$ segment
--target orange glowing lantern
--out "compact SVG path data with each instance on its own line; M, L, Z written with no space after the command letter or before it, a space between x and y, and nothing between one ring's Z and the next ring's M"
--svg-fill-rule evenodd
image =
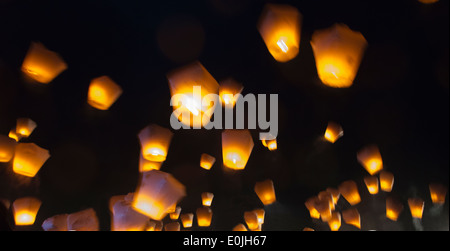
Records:
M334 188L327 188L326 191L330 192L332 195L333 199L333 203L336 205L339 199L340 195L340 193L338 189Z
M44 45L40 43L32 42L26 55L22 65L22 71L28 76L36 81L41 83L48 84L62 72L67 69L67 65L58 53L48 50Z
M381 190L382 190L386 192L391 192L393 187L394 181L394 175L390 172L384 170L379 173L380 185Z
M303 230L304 231L316 231L312 228L308 227L304 227Z
M257 229L259 225L258 217L256 213L253 211L247 211L245 212L244 213L244 219L247 225L248 229L253 230Z
M325 199L326 200L321 200L317 197L316 201L315 199L314 202L314 207L318 212L320 214L320 218L321 218L323 222L327 222L331 218L332 214L332 211L329 200Z
M403 211L404 207L402 203L392 197L388 197L387 199L386 197L386 217L391 220L396 221L397 221L398 218L401 212Z
M361 33L351 30L346 24L336 24L329 28L317 31L312 34L311 44L315 58L318 75L323 84L336 88L346 88L351 86L357 74L359 66L366 48L367 46L367 41Z
M378 178L375 176L368 176L364 178L364 181L368 190L370 194L377 194L379 191L379 185Z
M150 221L152 220L148 221L146 227L146 231L157 231L155 230L156 224L156 222L154 221Z
M209 227L211 223L213 213L210 207L199 207L201 208L197 208L196 213L197 219L197 223L199 227Z
M142 155L142 151L140 151L139 162L139 172L145 172L153 170L160 170L161 167L163 162L158 162L146 160Z
M40 147L33 143L19 143L16 147L15 155L13 161L13 170L15 173L30 177L34 177L40 169L50 156L49 151Z
M170 218L170 219L175 220L177 220L179 218L181 210L181 207L177 206L174 211L175 212L173 212L169 214Z
M417 0L420 2L424 4L430 4L438 2L440 0Z
M319 219L320 218L320 214L318 210L315 207L316 201L320 200L316 197L312 197L308 199L307 199L305 203L306 208L308 209L310 213L310 217L315 219Z
M235 104L240 93L242 92L243 88L242 84L238 83L238 82L231 78L229 78L219 82L219 93L220 101L224 107L234 107Z
M331 210L333 210L335 209L334 204L335 206L333 196L331 193L332 192L326 191L322 191L320 192L319 192L318 196L319 200L323 200L328 201L328 202L330 205Z
M377 146L373 145L369 145L360 150L357 154L357 158L359 162L367 171L370 175L373 175L377 173L383 169L383 164L382 160L381 155Z
M359 229L361 229L361 218L359 212L356 208L350 208L343 211L342 212L342 218L343 218L345 223L356 227Z
M335 211L333 211L331 216L329 220L328 219L328 224L332 232L333 231L338 231L340 229L341 225L341 214L339 212Z
M410 210L411 214L413 218L421 219L423 214L424 205L424 201L422 199L418 198L410 198L408 199L408 203Z
M270 53L277 62L286 62L291 60L296 57L299 51L300 38L302 17L298 10L294 7L289 5L275 4L266 4L258 22L258 30L262 37Z
M222 133L222 144L223 164L228 168L236 170L240 170L244 169L246 165L252 151L254 144L251 134L248 130L224 130Z
M214 197L214 194L209 192L204 192L201 194L202 202L203 206L209 206L207 207L211 206L212 201Z
M171 95L171 103L174 110L173 114L181 123L194 128L201 128L201 126L205 126L210 119L214 112L215 106L219 101L218 97L219 89L219 84L200 62L195 62L175 70L167 74Z
M21 138L25 138L29 137L34 130L37 126L37 124L32 120L28 118L19 118L17 119L16 128L16 135Z
M93 208L89 208L84 210L73 213L68 215L67 222L68 220L68 230L71 231L99 231L99 221L95 211Z
M157 162L161 162L165 161L168 153L168 149L173 136L173 133L168 129L155 124L151 124L146 127L140 131L138 135L141 146L141 150L143 158L150 161Z
M183 213L185 214L181 214L180 217L182 224L184 228L188 228L192 227L194 215L193 213Z
M447 192L447 187L441 184L435 183L431 183L430 185L429 183L429 188L432 201L435 204L441 205L445 203L446 196Z
M124 199L118 200L113 204L112 209L112 226L111 231L143 231L147 226L148 220L149 222L149 217L139 213L134 210L131 205L131 201L126 200Z
M22 137L16 133L16 129L14 128L11 130L10 131L8 135L8 137L14 139L17 143L20 139L21 140Z
M205 169L209 171L214 164L216 160L216 158L208 154L204 153L201 156L200 162L200 166Z
M273 151L277 149L277 144L276 137L275 139L267 140L263 139L261 140L263 145L269 149L271 151Z
M156 220L160 220L164 218L167 213L168 209L186 195L185 187L170 174L156 170L152 170L142 174L141 179L136 192L135 192L132 205L135 210Z
M265 210L261 208L257 208L259 209L254 209L253 212L255 212L257 216L258 220L259 225L260 224L263 224L264 222L265 214Z
M261 201L264 205L268 205L274 203L276 200L274 185L272 180L269 179L267 180L255 183L254 190L257 195Z
M108 110L111 106L119 98L122 93L122 88L118 85L110 78L107 76L100 76L102 77L95 78L91 81L88 92L88 104L97 109L102 110Z
M13 158L15 150L16 144L17 144L15 140L9 137L2 135L0 135L0 162L8 162Z
M33 225L35 221L38 212L42 203L39 199L32 197L24 197L15 200L12 205L12 207L14 218L15 224L19 226L26 225Z
M240 223L239 224L235 226L232 230L233 231L248 231L244 224Z
M324 135L324 138L328 141L332 143L336 142L339 138L343 136L344 133L342 127L338 124L334 122L331 121L329 122Z
M359 203L361 200L361 199L356 182L352 181L353 180L349 180L341 183L338 188L340 193L351 205L355 205Z
M171 222L169 223L164 226L164 230L167 231L180 231L180 223L178 222Z

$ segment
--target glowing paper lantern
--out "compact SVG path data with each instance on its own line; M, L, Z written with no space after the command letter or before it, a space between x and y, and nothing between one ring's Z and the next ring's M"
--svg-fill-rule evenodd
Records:
M68 230L71 231L99 231L99 222L98 218L94 209L90 208L84 210L70 214L69 214L67 219L68 223Z
M248 229L253 230L257 229L259 225L258 217L256 213L253 211L247 211L245 212L244 213L244 219L247 225Z
M67 224L67 222L68 214L59 214L61 215L56 215L49 218L48 218L43 222L42 227L44 231L68 231Z
M373 145L369 145L360 150L357 154L357 158L359 162L367 171L370 175L373 175L377 173L383 169L383 164L382 160L381 155L377 146Z
M8 137L14 139L17 143L22 137L16 133L16 129L14 127L11 131L10 129L10 133L9 131Z
M156 223L155 221L150 221L152 220L148 221L146 228L146 231L155 231Z
M333 197L331 193L327 191L323 191L319 192L318 196L319 200L323 200L328 201L328 202L330 205L331 210L334 210L335 209L334 205L334 201Z
M321 200L317 197L316 201L315 199L314 202L314 207L318 212L320 214L320 218L321 218L323 222L326 222L330 219L332 215L332 211L331 206L329 200L325 199L326 200Z
M378 178L375 176L368 176L364 178L364 181L368 190L370 194L377 194L379 190L379 185Z
M16 124L16 135L21 138L25 138L29 137L34 130L37 126L37 124L32 120L28 118L18 118Z
M318 210L315 208L316 200L319 200L318 197L312 197L308 199L307 199L305 203L306 208L308 209L310 213L310 217L315 219L319 219L320 218L320 214Z
M213 213L210 207L199 207L201 208L197 208L196 213L197 219L197 223L199 227L209 227L211 223Z
M334 204L336 205L339 199L340 195L340 194L339 190L335 188L327 188L326 191L330 192L332 195Z
M17 144L15 140L9 137L2 135L0 135L0 162L8 162L13 158L15 150L16 144Z
M264 222L265 214L265 210L261 208L257 209L254 209L253 212L255 212L257 216L258 220L259 225L260 224L263 224Z
M170 213L170 219L175 220L177 220L179 218L181 210L181 209L182 208L177 206L174 212Z
M359 229L361 229L361 218L359 213L357 209L355 208L350 208L343 211L342 212L342 218L343 218L345 223L356 227Z
M429 188L432 201L434 204L438 204L441 205L445 203L446 196L447 192L447 187L441 184L435 183L431 183L430 185L429 183Z
M14 218L15 224L19 226L26 225L33 225L35 221L38 212L42 203L39 199L32 197L24 197L15 200L12 205L12 207Z
M195 62L175 70L167 74L172 99L171 102L174 110L173 115L183 124L196 128L201 128L201 126L205 126L210 119L214 112L215 106L219 101L218 97L219 89L219 84L200 62ZM217 94L214 96L209 95L209 101L215 101L213 102L202 102L203 100L208 94Z
M139 172L145 172L153 170L160 170L161 167L163 162L159 162L151 161L145 159L142 154L142 151L140 151L139 162Z
M332 143L333 143L343 136L344 133L342 127L338 124L334 122L329 122L324 135L324 138L328 141Z
M333 231L338 231L341 226L341 214L339 212L333 211L331 216L329 220L328 219L328 224L332 232Z
M34 177L40 169L50 156L49 151L38 146L33 143L19 143L16 147L15 155L13 161L13 170L15 173L30 177Z
M424 4L430 4L438 2L440 0L417 0L420 2Z
M418 198L409 198L408 201L408 203L412 217L415 218L421 219L423 214L424 205L424 201L422 199Z
M188 228L192 227L194 214L192 213L183 213L185 214L181 214L180 217L182 224L184 228Z
M294 7L289 5L273 4L266 4L258 22L258 30L262 37L270 53L277 62L286 62L296 57L299 51L301 27L301 21L302 17L298 10Z
M248 130L224 130L222 133L222 144L223 164L228 168L236 170L240 170L244 169L246 165L252 151L254 144L251 134Z
M167 231L180 231L180 223L178 222L171 222L169 223L164 226L164 230Z
M149 222L149 217L137 212L133 209L131 205L131 201L123 199L114 203L112 210L112 222L114 223L111 230L114 231L143 231L147 226L148 220Z
M212 201L214 197L214 194L209 192L205 192L201 194L202 202L203 206L211 206Z
M236 225L232 230L233 231L248 231L244 224L240 223Z
M274 185L272 180L269 179L267 180L255 183L254 190L257 195L261 201L264 205L268 205L274 203L276 200Z
M276 138L274 139L268 140L262 139L262 141L263 145L269 149L271 151L273 151L277 149L277 143Z
M173 136L173 133L168 129L155 124L150 124L139 132L138 136L141 146L141 150L143 158L150 161L157 162L161 162L165 161L168 153L168 149Z
M341 183L338 188L340 193L351 205L355 205L359 203L361 200L361 199L357 186L355 182L351 180L349 180Z
M234 107L235 104L239 96L235 96L241 93L243 89L242 85L231 78L229 78L219 82L219 93L220 101L224 107L228 107L230 108Z
M168 209L186 195L185 188L184 186L169 174L158 170L153 170L142 174L141 179L136 192L135 192L132 205L135 210L156 220L162 220L167 213Z
M88 92L88 104L97 109L102 110L108 110L113 103L115 103L122 93L122 88L118 85L110 78L107 76L100 76L102 77L95 78L91 81Z
M391 220L396 221L397 221L398 218L400 214L403 210L404 208L403 204L398 201L392 197L388 197L387 199L386 197L386 217Z
M205 169L209 171L214 164L216 160L216 158L208 154L204 153L201 156L200 162L200 166Z
M324 85L336 88L345 88L351 86L357 74L358 69L367 45L367 41L360 32L352 31L347 25L341 24L335 24L331 28L315 31L312 36L311 43L315 59L318 75Z
M40 83L48 84L62 72L67 69L67 65L61 57L55 52L48 50L45 46L40 43L32 42L26 55L22 65L22 70L26 75Z

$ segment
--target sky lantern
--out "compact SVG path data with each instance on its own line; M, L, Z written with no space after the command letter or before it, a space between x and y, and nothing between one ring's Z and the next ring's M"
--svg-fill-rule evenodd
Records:
M45 220L44 221L41 226L44 231L68 231L67 224L67 222L68 214L58 214L60 215L55 215Z
M16 128L12 128L14 129L11 129L8 135L8 137L14 139L17 143L20 139L21 141L22 136L18 135L16 132Z
M192 227L194 215L193 213L184 213L180 215L180 219L184 228L188 228Z
M329 220L327 221L329 226L332 232L333 231L338 231L340 229L341 225L341 214L339 212L335 211L333 211Z
M259 209L254 209L253 212L255 212L257 216L258 220L259 225L260 224L263 224L264 222L265 214L265 210L261 208L257 208Z
M328 202L330 205L331 210L333 210L335 209L334 204L335 206L333 197L331 193L332 192L326 191L322 191L320 192L319 192L318 196L319 200L324 200L328 201Z
M380 185L381 190L382 190L386 192L391 192L393 187L394 181L394 175L390 172L384 170L379 173Z
M386 217L391 220L396 221L397 221L398 218L401 212L403 211L404 207L402 203L392 197L387 197L386 200Z
M200 162L200 166L205 169L209 171L214 164L216 160L216 158L208 154L204 153L201 155Z
M122 92L122 88L109 77L107 76L100 76L102 77L95 78L91 80L88 91L88 96L87 100L88 104L97 109L102 110L108 110L111 106L121 96Z
M258 30L264 41L270 53L277 62L286 62L291 60L296 57L299 52L301 29L301 25L302 17L298 9L292 6L284 4L266 4L260 17L257 26Z
M340 193L338 189L329 187L329 188L326 189L326 191L330 192L333 198L333 201L335 205L336 205L339 199L340 195Z
M430 183L429 186L430 193L431 199L433 204L436 204L441 205L445 203L446 196L447 192L447 187L441 184L437 183Z
M37 126L36 122L28 118L18 118L16 124L16 135L21 138L25 138L29 137L34 130Z
M330 121L329 123L328 121L328 125L324 134L324 138L328 141L332 143L336 142L339 138L343 136L344 133L342 127L338 124L335 122Z
M261 140L263 145L264 146L266 147L271 151L277 150L277 142L276 138L269 140L263 139Z
M214 194L209 192L203 192L201 195L202 201L202 205L205 206L211 206L212 201L214 197Z
M140 142L142 155L144 159L155 162L162 162L166 159L171 140L172 140L173 134L170 129L165 128L160 126L156 124L151 124L139 131L138 137Z
M424 205L424 201L420 198L409 198L408 201L408 203L412 217L414 218L421 219L423 214Z
M248 231L248 230L245 226L244 224L240 223L236 225L232 230L233 231Z
M99 225L99 221L96 213L94 209L93 208L90 208L69 214L67 219L68 223L68 230L71 231L99 231L100 227Z
M258 217L256 213L257 212L251 211L248 211L244 212L244 219L249 230L253 230L257 229L260 224L259 225Z
M367 42L363 35L359 32L351 30L346 24L335 24L329 28L316 31L312 34L311 44L315 58L318 75L323 84L336 88L346 88L351 86L357 74L360 63L367 46Z
M167 223L164 227L164 230L167 231L180 231L180 223L178 222L169 222L171 223Z
M149 217L138 212L133 209L131 205L132 201L123 199L115 202L112 208L112 231L143 231L147 226L148 220L149 222Z
M309 198L308 198L305 203L306 208L308 209L310 213L310 217L315 219L319 219L320 217L320 215L319 211L315 208L316 200L319 200L317 196Z
M340 193L351 205L355 205L359 203L361 200L361 199L357 186L356 182L352 181L353 180L349 180L341 183L338 188L340 192Z
M15 224L19 226L28 225L33 225L35 221L38 212L42 203L39 199L32 197L24 197L15 200L12 205L13 214L14 218Z
M315 199L314 202L314 207L318 212L320 214L320 218L321 218L323 222L327 222L331 218L333 210L332 209L329 200L325 199L322 200L317 197L316 201Z
M365 178L364 176L364 181L367 188L370 194L377 194L379 191L379 185L378 178L375 176L366 176Z
M32 42L27 53L25 57L21 68L24 73L28 76L36 81L44 84L48 84L62 72L68 68L67 64L65 62L58 53L52 51L48 49L41 43L36 42Z
M246 129L242 130L229 129L231 130L224 130L222 133L222 146L223 164L228 168L236 170L240 170L244 169L246 165L252 151L254 144L252 137L249 130Z
M142 154L142 151L140 151L139 162L139 172L145 172L153 170L160 170L161 167L163 162L150 161L144 158Z
M241 93L243 89L243 85L231 78L226 79L219 82L219 95L222 106L231 108L234 107L238 97L240 96L236 96L236 95Z
M17 143L15 154L13 160L13 170L15 173L30 177L34 177L40 169L50 156L49 151L40 147L33 143Z
M359 163L363 166L370 175L373 175L377 173L383 169L383 164L382 160L381 155L377 146L373 145L369 145L361 149L357 154L357 159Z
M274 203L276 200L274 185L272 180L268 179L260 182L256 182L254 189L255 192L261 201L264 205L268 205Z
M169 213L170 219L175 220L177 220L179 218L181 211L181 207L177 206L174 211L175 212L171 212L170 215Z
M173 114L182 124L195 128L200 128L206 125L209 121L214 112L215 106L219 101L218 97L219 91L219 84L200 62L197 61L174 70L167 75L172 99L170 100L174 110ZM213 96L208 94L216 94Z
M151 170L142 174L137 190L134 194L133 202L132 205L135 210L155 220L162 220L167 213L168 209L186 195L185 187L170 174L156 170Z
M15 140L11 138L4 135L0 135L0 162L8 162L13 158L15 150L16 144L17 144Z
M345 223L356 227L359 229L361 229L361 218L359 212L356 208L353 207L342 211L342 218L343 218Z
M197 219L197 223L199 227L209 227L211 223L213 213L210 207L199 207L201 208L197 208L196 213Z
M149 220L147 224L146 231L162 231L163 227L163 225L164 225L162 221L150 220Z

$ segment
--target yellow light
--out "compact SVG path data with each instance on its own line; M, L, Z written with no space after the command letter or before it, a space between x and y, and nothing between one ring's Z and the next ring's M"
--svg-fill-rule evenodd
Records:
M386 217L391 220L396 221L397 221L398 218L400 213L403 211L404 206L399 202L393 198L392 197L388 197L387 199L386 197Z
M346 224L352 225L358 228L359 229L361 229L361 221L359 211L355 208L350 208L343 211L342 212L342 216Z
M328 224L332 232L333 231L338 231L340 229L341 225L341 216L339 212L334 211L331 216L329 220L328 219Z
M359 203L361 200L357 186L355 181L349 180L341 183L338 188L340 193L351 205L355 205Z
M201 156L200 162L200 166L205 169L209 171L214 164L216 160L216 158L212 156L205 153L204 152Z
M197 223L199 227L209 227L211 223L212 217L213 214L211 209L209 208L211 207L201 207L196 210L197 218Z
M13 170L15 173L30 177L34 177L40 169L50 156L48 150L41 148L33 143L19 143L16 147L16 149L13 161Z
M155 162L162 162L166 160L168 148L169 148L171 140L174 134L168 129L155 124L150 124L139 132L138 136L140 141L142 155L144 159Z
M393 187L394 181L394 175L391 173L387 171L384 170L379 173L380 179L380 189L386 192L391 192Z
M381 155L377 146L373 145L368 145L360 150L357 154L357 159L359 163L363 166L370 175L373 175L377 173L383 169L383 164Z
M242 92L243 88L242 84L237 82L237 81L232 78L228 78L219 82L219 94L220 100L223 106L228 107L226 108L234 107L235 104L239 96L235 96Z
M36 122L28 118L18 118L16 124L16 134L17 134L19 138L25 138L29 137L34 130L37 126Z
M274 203L276 200L274 185L272 180L269 179L267 180L255 183L254 190L257 195L261 201L264 205L268 205Z
M338 124L334 122L329 122L324 135L324 138L328 141L332 143L333 143L341 137L343 136L343 132L342 127Z
M25 198L20 198L15 200L13 203L12 208L13 206L13 213L16 226L17 225L23 226L24 225L33 225L35 221L36 217L41 205L41 201L38 199L31 197L23 197Z
M16 132L16 129L15 128L13 129L9 132L8 137L12 138L13 139L17 142L23 137L19 136Z
M447 187L441 184L435 183L430 183L429 186L430 194L432 201L432 203L441 205L445 203L446 196L447 192Z
M364 178L364 181L368 190L370 194L377 194L379 190L378 179L376 176L368 176Z
M408 203L412 217L415 218L421 219L423 215L424 203L424 202L422 199L418 198L409 198L408 201Z
M102 76L92 80L89 87L88 94L88 103L93 107L100 110L108 110L111 106L119 97L122 93L122 88L118 85L111 79L107 76Z
M211 206L212 201L214 197L214 194L209 192L205 192L201 194L202 201L202 205L205 206Z
M223 162L225 166L231 169L238 170L244 169L250 156L252 150L254 145L252 137L248 130L224 130L222 133L222 148Z
M184 213L186 214L181 214L180 217L182 224L184 228L188 228L192 227L193 222L194 214L190 213Z
M145 172L153 170L160 170L161 166L163 162L158 162L146 160L142 155L142 152L140 152L139 163L139 171L141 172Z
M17 144L15 140L9 137L2 135L0 135L0 162L9 162L13 157L15 152L16 144Z

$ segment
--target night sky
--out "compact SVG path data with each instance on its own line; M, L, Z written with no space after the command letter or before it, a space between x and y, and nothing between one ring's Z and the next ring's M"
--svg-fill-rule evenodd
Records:
M270 179L274 181L277 203L265 207L267 217L262 230L302 230L305 226L319 230L330 230L327 224L310 218L304 202L328 187L336 187L345 180L356 180L363 201L356 206L361 215L362 230L449 230L448 198L442 209L432 205L428 188L430 182L449 185L449 12L448 0L426 5L415 0L401 1L268 1L234 0L163 1L71 0L60 1L0 0L0 134L7 135L18 117L29 117L39 125L25 142L32 142L50 151L51 157L33 179L12 173L11 163L0 163L0 197L11 201L24 196L36 196L43 201L34 226L14 228L20 230L42 230L41 223L53 215L94 208L99 218L101 230L110 230L108 201L111 196L126 194L135 190L139 179L138 165L140 148L137 133L151 122L170 128L169 120L172 110L166 73L198 59L218 81L231 77L244 85L243 94L279 94L279 119L278 150L270 153L258 140L259 130L251 130L255 145L245 170L232 172L222 168L221 145L221 130L176 130L161 171L170 173L186 186L187 195L179 203L183 213L194 212L201 204L200 193L214 192L212 226L201 229L194 224L193 230L230 230L239 223L244 223L243 213L263 206L253 190L255 182ZM312 33L316 30L330 27L335 23L343 23L363 34L369 43L353 85L346 89L336 89L324 86L318 78L310 42ZM260 14L266 2L291 4L303 14L300 51L296 58L286 63L279 63L270 55L256 27ZM47 85L27 82L19 69L32 40L41 42L49 49L58 52L68 64L68 69ZM356 152L370 143L379 146L385 169L395 175L394 189L391 193L368 194L363 179L368 174L356 159ZM86 103L89 80L107 74L123 88L123 94L108 111L97 110ZM397 222L390 221L384 216L385 199L389 194L397 198L406 206ZM334 144L324 141L322 136L329 120L341 123L345 135ZM407 203L409 197L420 197L425 201L424 218L419 222L412 220ZM199 167L199 158L205 152L218 158L210 172ZM339 201L338 210L350 207L346 201ZM340 230L358 230L343 223Z

